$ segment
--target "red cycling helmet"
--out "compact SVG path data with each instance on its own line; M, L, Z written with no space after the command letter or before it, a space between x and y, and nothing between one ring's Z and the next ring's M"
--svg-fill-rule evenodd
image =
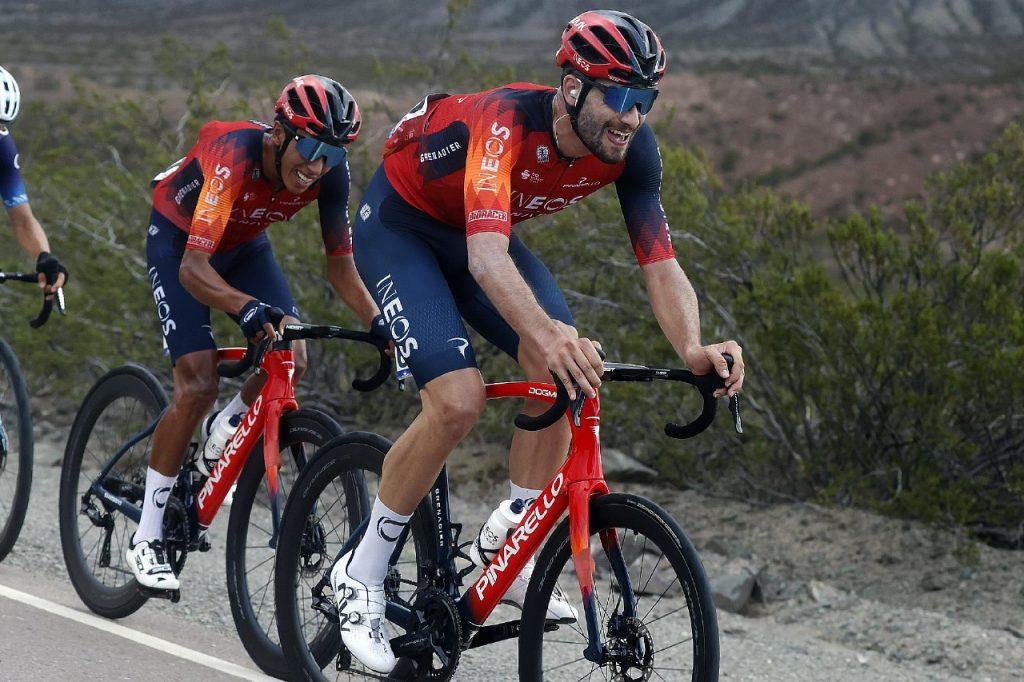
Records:
M304 75L294 79L286 85L275 104L276 117L292 129L306 132L315 139L334 146L348 145L356 140L361 124L361 118L358 106L349 92L335 80L318 75Z
M632 16L622 12L606 10L594 10L583 13L570 21L562 34L560 47L556 54L556 64L564 69L576 71L591 79L604 79L627 86L647 88L655 86L664 73L666 66L666 54L659 39L650 27Z

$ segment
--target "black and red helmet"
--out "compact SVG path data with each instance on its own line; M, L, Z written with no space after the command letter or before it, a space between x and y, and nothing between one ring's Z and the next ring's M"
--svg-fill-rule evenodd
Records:
M286 85L275 104L276 117L292 129L305 132L317 140L336 146L351 144L357 138L361 123L359 108L351 94L335 80L319 75L305 75L295 78Z
M649 26L628 14L609 10L592 10L579 15L569 22L562 34L561 45L556 54L557 66L578 72L592 79L603 79L633 87L654 87L663 75L666 67L666 54L658 37Z

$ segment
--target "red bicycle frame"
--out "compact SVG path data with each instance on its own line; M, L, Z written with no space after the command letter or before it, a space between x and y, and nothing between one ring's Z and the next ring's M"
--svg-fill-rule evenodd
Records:
M262 435L268 489L271 496L275 521L279 516L277 508L278 502L279 430L281 415L298 408L292 383L294 372L294 360L291 348L270 349L263 357L261 368L267 375L267 380L257 397L243 417L240 425L196 497L197 516L200 527L206 529L211 525L232 485L236 482L254 446ZM220 361L238 361L246 354L246 348L226 348L218 351Z
M461 600L474 625L482 625L500 601L527 562L538 550L565 510L569 510L570 538L573 561L587 615L596 614L593 589L594 562L590 552L589 510L591 498L609 493L602 470L599 435L600 421L600 399L596 397L584 400L578 422L569 418L572 439L567 459L488 566ZM555 403L556 387L548 383L524 382L506 382L486 385L487 399L524 398L551 403ZM601 537L606 549L611 551L617 541L614 533Z

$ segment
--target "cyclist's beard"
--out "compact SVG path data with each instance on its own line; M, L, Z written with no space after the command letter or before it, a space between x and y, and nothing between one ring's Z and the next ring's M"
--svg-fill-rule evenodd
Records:
M624 160L629 147L628 143L621 148L614 148L607 142L606 135L609 126L597 120L592 113L583 110L578 114L576 130L578 136L588 150L604 163L620 163Z

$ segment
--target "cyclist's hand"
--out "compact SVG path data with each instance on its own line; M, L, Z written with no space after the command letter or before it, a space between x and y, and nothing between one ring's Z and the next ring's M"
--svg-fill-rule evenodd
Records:
M715 397L733 396L741 390L744 382L744 365L742 355L742 349L735 341L731 340L726 342L704 346L696 346L688 350L683 358L688 368L695 374L700 375L709 373L713 371L724 380L726 388L715 390ZM733 366L730 374L723 354L729 354L733 359Z
M246 338L255 341L259 341L265 336L272 336L278 331L277 326L281 324L285 315L283 311L260 301L252 299L243 306L239 312L239 325Z
M373 336L384 340L388 342L388 347L385 352L388 357L394 357L395 350L395 344L388 327L387 323L382 314L375 315L370 324L369 333Z
M47 299L51 299L58 288L62 287L68 279L69 274L66 268L61 264L57 258L50 253L45 251L40 253L37 259L36 270L40 288L43 289Z
M576 391L573 382L589 397L596 397L596 390L601 384L601 376L604 370L603 363L594 342L586 338L576 338L574 329L557 325L557 329L544 338L542 350L548 368L563 382L571 399L576 399Z

